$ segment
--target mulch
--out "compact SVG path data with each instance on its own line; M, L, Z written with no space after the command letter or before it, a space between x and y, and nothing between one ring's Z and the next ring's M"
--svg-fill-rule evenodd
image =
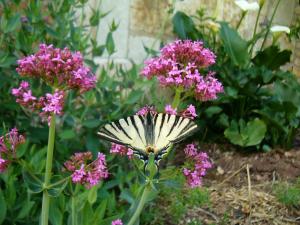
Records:
M290 225L300 224L300 208L288 207L278 202L274 194L274 185L284 182L293 182L300 177L300 147L287 151L280 149L276 149L266 153L259 152L253 153L249 153L234 151L225 151L226 147L214 144L201 147L206 149L213 162L214 166L205 177L204 184L210 191L211 206L206 208L194 208L189 210L186 217L190 222L192 218L200 218L203 224L223 224L242 225L246 224L265 225ZM186 224L189 222L185 220L180 224Z

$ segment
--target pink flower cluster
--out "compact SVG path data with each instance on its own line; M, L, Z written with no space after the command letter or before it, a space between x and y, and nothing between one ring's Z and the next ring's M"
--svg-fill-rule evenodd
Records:
M183 169L183 173L187 180L188 185L192 188L199 187L202 185L202 179L206 174L207 169L211 168L212 164L209 160L209 159L208 155L204 152L198 152L198 150L195 144L188 144L184 150L187 157L191 162L192 166L189 166L193 168L185 168Z
M57 115L62 115L63 111L64 99L65 93L61 90L57 90L52 94L47 93L46 95L39 98L39 99L36 97L32 95L32 91L30 89L29 83L23 80L18 88L14 88L12 89L12 93L16 98L16 102L19 102L18 103L26 108L28 108L33 111L35 110L40 112L40 116L45 120L49 122L51 118L51 114L53 113Z
M178 113L180 116L192 119L196 119L194 118L197 117L195 106L194 107L191 103L187 108L179 113ZM166 105L165 108L165 113L173 115L177 115L177 109L173 109L171 105Z
M43 79L47 84L56 88L63 89L74 89L78 90L82 93L87 91L95 87L96 78L91 72L88 68L83 65L83 58L80 52L73 53L67 48L61 49L55 48L51 45L41 44L37 53L18 60L18 66L17 71L21 76L25 76Z
M119 219L112 221L111 225L123 225L122 221Z
M165 113L173 115L177 115L177 114L184 117L188 118L193 119L196 117L197 117L195 106L194 106L191 104L184 110L179 113L177 113L177 109L172 108L172 106L168 104L168 105L165 106ZM145 115L149 112L154 114L157 113L157 112L154 106L149 106L147 105L143 107L135 114L138 115Z
M162 86L176 87L180 87L184 89L193 89L195 98L201 101L205 101L217 98L217 94L224 91L221 83L214 77L214 73L209 72L205 75L205 70L211 65L215 63L216 55L208 49L204 47L202 41L178 40L167 45L161 49L161 56L145 61L145 66L141 73L141 74L149 79L156 76Z
M129 159L132 159L133 155L133 150L122 145L117 144L113 143L112 143L110 151L110 153L114 154L118 154L122 156L123 156L127 155Z
M81 93L85 92L95 87L96 81L96 77L90 71L90 70L83 65L83 56L78 52L73 53L67 48L62 49L56 48L50 45L41 44L37 53L18 60L18 65L17 72L22 76L37 78L40 78L48 84L56 89L53 94L47 93L42 97L38 98L33 95L28 82L22 81L19 87L12 89L12 94L16 97L16 101L23 106L33 111L35 110L39 111L40 115L44 120L48 119L48 125L51 118L51 114L61 115L63 111L65 91L69 89L73 89L77 90Z
M143 107L136 112L136 115L140 115L143 116L147 114L149 112L153 114L156 114L157 112L154 106L151 106L147 105Z
M7 168L9 164L13 158L16 158L16 150L19 145L25 142L25 137L18 132L17 128L12 128L9 133L5 134L5 135L0 137L0 173L4 172Z
M93 156L91 152L86 152L82 153L75 153L69 160L64 163L66 170L72 173L71 178L72 176L72 182L75 183L79 183L84 185L88 188L92 188L91 187L96 185L103 179L107 178L108 176L108 171L107 169L105 156L104 154L99 152L96 160L92 161Z

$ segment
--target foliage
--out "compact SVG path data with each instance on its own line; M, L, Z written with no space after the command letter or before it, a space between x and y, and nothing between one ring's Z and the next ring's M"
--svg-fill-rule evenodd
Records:
M300 112L299 102L297 97L300 93L300 85L294 75L288 71L281 70L281 67L290 61L291 51L285 49L281 50L277 43L278 36L274 38L273 43L268 47L263 46L255 52L253 50L258 48L258 40L269 34L270 26L262 27L261 31L253 33L253 37L247 40L242 37L238 32L238 28L234 28L225 21L216 21L216 19L205 15L205 11L201 9L197 13L197 15L190 17L182 12L177 12L173 18L173 23L174 31L178 37L186 39L199 40L203 40L206 47L212 49L217 56L217 63L212 69L220 80L224 86L224 94L212 103L198 104L197 108L201 110L201 124L203 128L199 131L205 135L201 140L205 139L211 141L221 140L224 136L233 144L251 149L269 149L278 145L289 149L292 145L296 130L299 126ZM260 10L257 16L259 18Z
M295 184L291 184L281 183L276 185L274 189L275 194L278 200L278 201L287 206L292 207L300 207L300 177L296 182Z
M0 116L3 126L0 130L1 134L11 127L17 126L26 132L27 142L18 151L18 157L22 157L22 168L15 163L6 173L0 175L0 209L0 224L38 224L41 205L41 195L43 179L41 175L45 168L46 149L48 130L47 123L43 124L37 117L20 108L9 90L19 85L19 76L16 72L16 59L29 55L36 51L40 43L52 44L56 47L67 47L74 51L82 51L86 62L93 70L99 74L97 86L94 90L83 94L80 98L75 98L75 93L70 92L65 103L64 115L59 118L57 130L58 136L55 142L54 173L60 173L63 168L62 163L75 151L84 151L88 149L94 153L108 149L107 143L100 143L99 139L96 134L97 129L108 120L113 120L133 113L138 107L138 103L144 98L145 90L153 86L150 82L139 79L138 66L132 65L131 69L126 70L110 61L103 68L95 64L92 59L105 53L110 55L115 51L113 35L118 26L113 20L105 43L100 45L96 41L100 20L108 13L100 11L100 4L94 7L81 0L45 1L9 1L1 0L0 5L0 91L1 101ZM55 184L48 190L51 196L50 213L49 218L52 225L66 224L71 221L72 215L75 211L79 224L93 224L97 223L108 224L113 220L121 217L125 210L123 205L118 202L117 193L130 186L135 182L136 172L126 173L120 167L131 169L125 161L114 166L110 170L111 176L110 180L89 190L71 188L70 183L64 182L63 176L54 176L51 182ZM48 89L44 84L38 81L31 82L34 93L40 93ZM95 8L89 18L83 12L88 7ZM111 156L107 158L108 163L112 163L115 157Z
M167 219L173 222L172 223L176 224L183 220L186 213L188 209L199 207L208 206L210 205L209 194L208 190L196 188L194 189L171 188L166 186L162 188L158 198L152 203L148 206L147 213L142 214L142 224L165 224ZM197 221L192 221L191 224L194 222L199 222Z

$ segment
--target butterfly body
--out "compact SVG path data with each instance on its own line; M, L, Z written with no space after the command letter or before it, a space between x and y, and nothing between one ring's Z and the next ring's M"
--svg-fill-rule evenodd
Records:
M172 144L179 142L191 134L197 129L197 125L190 119L174 115L159 113L152 113L148 112L145 116L135 115L104 125L98 133L100 137L115 143L120 144L132 149L135 156L144 161L145 165L147 165L150 153L154 154L155 163L158 167L159 162L168 152Z

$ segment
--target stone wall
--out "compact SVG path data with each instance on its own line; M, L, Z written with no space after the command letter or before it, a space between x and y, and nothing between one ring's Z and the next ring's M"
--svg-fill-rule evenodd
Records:
M105 42L106 35L109 25L113 19L120 25L118 29L114 34L117 52L112 55L116 63L127 64L130 59L138 63L142 63L146 56L146 52L144 50L144 46L150 47L155 49L159 49L159 44L161 39L166 41L174 38L172 33L171 18L172 16L169 11L173 5L175 10L180 10L192 16L200 7L204 7L209 15L214 15L220 20L225 20L234 25L238 22L241 12L239 8L234 4L234 0L148 0L104 0L100 6L102 11L112 11L109 15L101 20L100 31L97 38L100 43ZM282 0L279 6L277 15L274 19L273 24L284 25L289 26L295 22L300 15L300 8L298 0ZM293 50L292 64L286 67L300 76L300 41L298 40L291 43L283 37L280 41L282 48L288 48ZM241 33L245 37L250 37L252 34L257 12L250 12L247 15L240 28ZM259 24L263 23L270 17L275 5L277 1L273 0L266 0L266 1ZM105 55L101 58L95 60L100 63L105 63L106 57ZM90 0L91 5L97 5L97 0Z

